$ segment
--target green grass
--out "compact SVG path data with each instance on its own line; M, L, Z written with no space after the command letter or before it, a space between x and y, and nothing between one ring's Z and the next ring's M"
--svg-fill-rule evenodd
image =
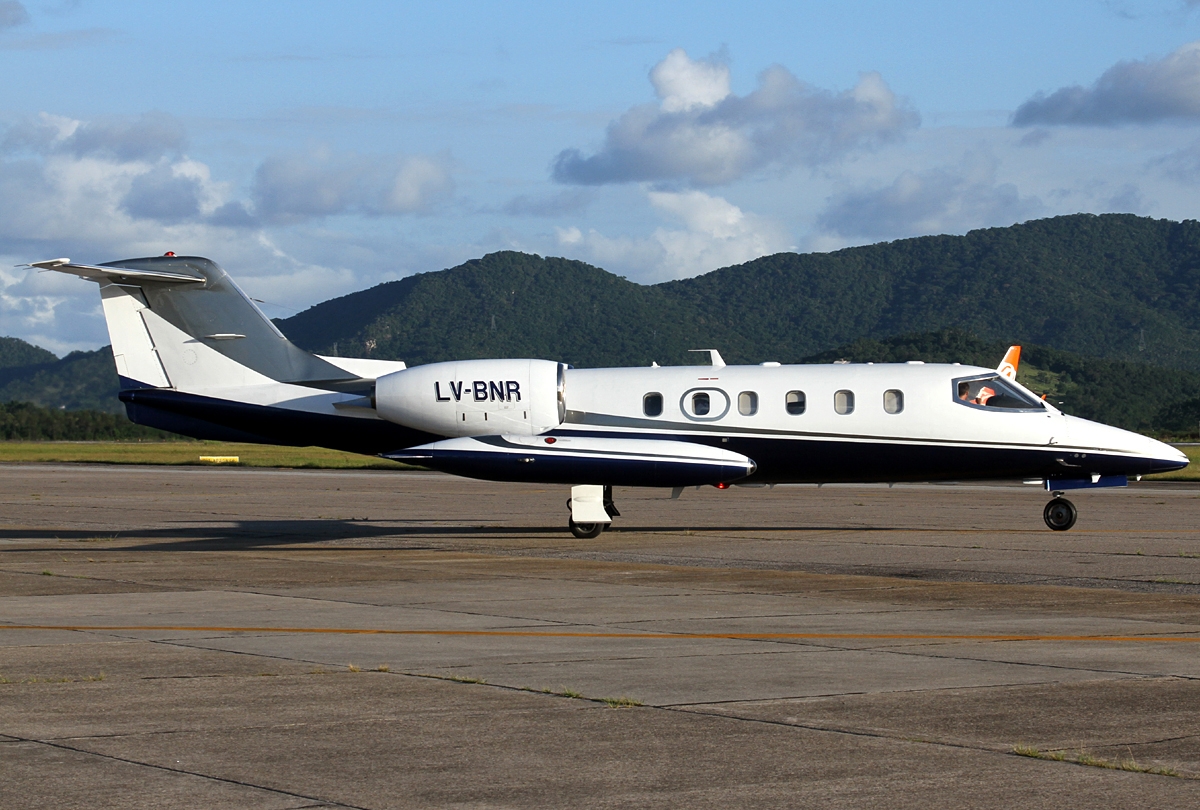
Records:
M267 445L217 442L166 441L162 442L0 442L0 462L65 462L124 464L220 466L355 469L413 469L407 465L375 457L315 447L299 448ZM239 456L238 465L215 465L198 460L202 456Z
M1131 754L1130 758L1122 760L1109 760L1093 756L1081 750L1078 754L1073 756L1060 749L1043 751L1033 746L1017 745L1012 749L1012 753L1019 756L1098 768L1175 777L1181 777L1180 773L1173 768L1148 766L1137 763Z

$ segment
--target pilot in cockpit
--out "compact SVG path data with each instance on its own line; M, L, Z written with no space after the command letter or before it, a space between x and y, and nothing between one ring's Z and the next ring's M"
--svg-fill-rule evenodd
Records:
M963 402L976 405L987 406L996 395L995 389L986 385L980 385L974 396L971 394L971 381L961 381L958 385L958 399Z

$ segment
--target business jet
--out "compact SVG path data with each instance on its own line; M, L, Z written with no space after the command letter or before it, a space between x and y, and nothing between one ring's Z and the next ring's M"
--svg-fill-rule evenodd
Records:
M59 259L32 263L38 269L69 273L98 283L126 412L133 422L201 439L332 448L394 459L469 478L570 485L568 529L578 538L597 537L619 513L612 499L612 486L668 487L676 498L686 487L804 483L945 481L1013 479L1041 485L1053 495L1042 515L1051 530L1068 530L1077 522L1077 508L1062 495L1069 490L1128 485L1128 478L1181 469L1189 462L1176 448L1134 433L1065 414L1015 381L1020 349L1012 346L997 369L913 361L898 364L726 365L717 349L703 349L709 364L585 370L541 359L462 360L407 367L404 362L321 356L303 351L288 340L219 265L206 258L168 255L89 265Z

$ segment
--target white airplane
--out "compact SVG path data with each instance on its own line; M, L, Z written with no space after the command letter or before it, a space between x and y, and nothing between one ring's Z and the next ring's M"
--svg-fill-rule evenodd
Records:
M70 273L98 283L127 414L132 421L197 438L299 446L313 445L372 454L476 479L571 485L569 529L579 538L595 537L619 514L612 502L613 485L671 488L677 498L684 487L807 483L1017 479L1041 484L1054 495L1043 511L1048 527L1062 531L1074 526L1078 510L1061 495L1066 490L1127 485L1128 477L1182 469L1189 461L1179 450L1139 434L1066 415L1015 381L1020 347L1012 347L997 370L950 363L727 366L714 348L707 366L577 369L557 362L532 359L465 360L407 368L403 362L317 356L293 345L217 264L204 258L168 255L85 266L63 259L32 263L39 269Z

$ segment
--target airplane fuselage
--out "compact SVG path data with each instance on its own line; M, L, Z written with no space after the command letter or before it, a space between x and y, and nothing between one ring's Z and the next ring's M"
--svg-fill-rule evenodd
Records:
M200 438L328 447L380 455L478 479L572 484L572 528L605 524L615 512L610 499L612 485L679 487L699 485L994 479L1036 479L1050 491L1125 484L1126 478L1183 468L1188 459L1176 449L1138 434L1067 415L1015 382L1020 347L1012 347L997 370L956 364L930 364L726 365L714 349L708 365L577 370L555 361L518 359L452 361L408 368L401 362L316 356L297 348L270 323L221 268L205 258L169 256L83 266L62 258L34 265L98 282L127 411L133 421ZM1059 530L1074 524L1074 507L1057 496L1047 507L1046 523Z

